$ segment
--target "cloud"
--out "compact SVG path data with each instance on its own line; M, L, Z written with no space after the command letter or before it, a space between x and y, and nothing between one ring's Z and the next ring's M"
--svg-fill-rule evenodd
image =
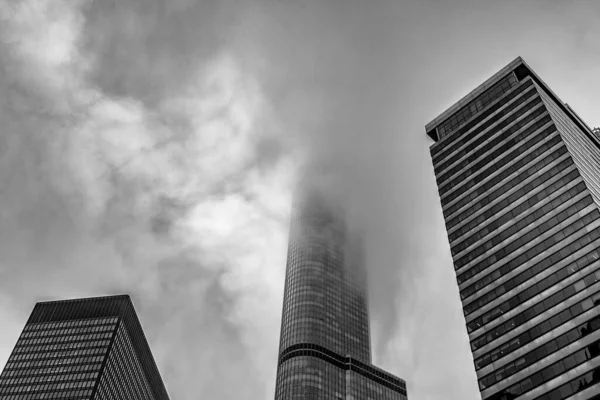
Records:
M5 151L2 157L2 209L0 284L5 300L24 313L29 311L31 300L125 292L133 295L169 388L173 397L193 397L199 385L214 397L233 398L242 390L251 398L266 397L275 372L276 347L266 343L277 341L279 305L271 299L281 297L289 196L287 190L294 162L281 159L283 149L264 127L269 125L260 89L252 77L242 70L234 55L222 50L186 69L185 87L152 103L133 92L109 91L93 73L107 70L84 34L82 22L93 23L86 14L94 4L81 2L40 2L31 0L15 4L2 3L5 56L2 61L19 67L3 77L0 87L12 90L1 119L11 121L2 135ZM239 381L240 385L223 385L223 379Z
M198 386L215 398L235 398L243 391L249 399L272 396L291 190L299 164L308 162L332 168L336 192L367 232L372 307L375 322L376 360L385 358L402 318L411 314L409 300L399 305L398 293L410 299L415 278L401 265L410 250L418 260L420 246L408 249L408 235L400 228L415 221L399 210L418 207L390 188L407 173L393 158L413 156L397 142L395 113L397 90L405 78L395 69L397 53L376 49L394 31L389 23L371 31L372 21L385 16L386 10L374 12L356 4L339 15L328 6L274 5L272 11L257 3L230 14L227 4L208 3L205 9L183 1L162 9L133 2L36 2L32 0L5 7L7 62L20 67L6 77L6 86L19 88L10 99L12 108L19 97L29 110L20 113L9 107L3 110L12 123L5 136L13 145L11 155L3 158L3 185L12 195L3 205L2 250L3 289L12 303L31 297L40 299L131 291L172 397L194 397ZM226 23L218 39L203 40L203 34L214 35L216 23L193 19L204 12ZM365 11L368 19L362 22L355 16ZM27 313L27 302L15 307ZM365 55L353 50L358 42ZM375 75L386 79L364 80ZM24 291L18 283L29 282ZM51 32L52 42L42 32ZM53 49L54 39L62 44Z

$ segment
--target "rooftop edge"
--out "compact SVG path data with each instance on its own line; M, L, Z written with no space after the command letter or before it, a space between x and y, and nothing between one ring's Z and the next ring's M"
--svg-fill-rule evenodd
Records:
M526 65L525 61L519 56L497 72L485 81L455 103L424 126L427 132L436 127L442 122L448 118L476 97L492 86L506 75L517 67L522 64Z

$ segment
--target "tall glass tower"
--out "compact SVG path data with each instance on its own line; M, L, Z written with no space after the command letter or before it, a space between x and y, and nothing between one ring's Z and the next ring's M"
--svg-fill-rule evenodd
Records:
M286 275L275 400L306 399L349 399L406 400L406 385L404 381L382 370L371 365L370 335L366 288L366 279L362 256L361 241L348 233L342 212L316 190L311 190L296 198L291 224Z
M169 400L168 396L129 296L124 295L107 297L45 302L36 305L0 377L0 400L35 400L39 399L98 400Z
M430 149L482 399L526 399L531 400L590 399L600 395L600 322L600 210L600 138L564 103L551 90L521 58L517 58L426 126L426 132L435 142Z

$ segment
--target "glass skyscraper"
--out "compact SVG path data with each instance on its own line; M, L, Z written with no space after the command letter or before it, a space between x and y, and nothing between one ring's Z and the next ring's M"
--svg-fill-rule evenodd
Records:
M430 149L482 399L521 399L525 400L596 399L600 394L600 321L600 140L572 109L560 100L521 58L517 58L426 126L426 132L435 142Z
M316 190L311 190L297 197L292 217L290 232L275 399L280 400L322 399L367 400L406 400L406 385L404 381L382 370L371 365L370 332L366 288L366 279L362 255L361 241L348 232L342 212Z
M37 303L0 377L0 400L64 399L73 400L165 400L169 399L129 296L116 296Z

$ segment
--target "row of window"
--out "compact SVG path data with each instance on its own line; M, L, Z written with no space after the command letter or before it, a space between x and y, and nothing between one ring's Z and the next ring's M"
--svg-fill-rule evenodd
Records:
M73 334L92 333L104 331L111 330L115 327L115 324L104 324L102 325L92 325L70 328L66 328L47 330L34 331L30 332L26 332L21 335L19 339L18 344L25 343L30 343L35 340L39 340L41 338L59 336Z
M0 386L15 385L19 385L38 384L52 382L63 382L85 380L93 379L98 376L99 372L92 372L88 373L80 373L58 374L51 375L33 376L16 378L8 379L0 379Z
M572 159L568 156L566 146L562 145L540 161L520 173L510 180L506 180L502 185L478 201L470 204L456 216L451 219L449 218L451 214L444 212L445 216L449 219L448 224L451 228L475 214L478 211L502 196L518 185L537 175L537 177L525 185L523 189L514 192L503 200L506 205L510 204L527 193L536 188L541 184L560 171L573 164ZM540 175L540 171L565 155L567 155L561 162Z
M59 336L51 336L42 338L20 341L17 344L17 348L24 346L48 344L52 343L52 344L69 341L77 341L94 340L111 337L113 333L112 331L114 328L112 326L110 331L101 331L98 333L71 334Z
M93 341L88 341L66 342L55 344L47 344L28 346L15 348L13 355L14 354L33 352L40 353L49 351L53 351L67 349L74 349L99 346L104 346L109 344L110 340L95 340Z
M548 276L511 297L490 310L484 313L476 319L470 322L473 328L481 326L497 317L507 310L513 309L531 298L590 264L600 256L600 251L594 250L575 261L564 266L555 272L548 274ZM528 280L534 276L556 266L557 262L556 263L551 256L546 258L541 262L527 269L519 275L499 286L504 293L509 291ZM574 248L581 246L581 249L588 250L584 247L593 242L591 237L583 232L584 235ZM564 258L560 254L561 249L555 252L559 263L565 259L573 257L573 253ZM487 294L492 294L496 295L497 291L493 291ZM597 240L592 246L598 245ZM466 309L470 304L464 308L467 315ZM482 307L487 303L479 305Z
M100 369L101 364L89 364L85 365L79 365L63 367L55 367L45 368L31 369L5 370L2 375L2 377L24 376L29 375L52 374L69 373L91 371Z
M88 357L66 358L59 358L40 360L28 361L12 362L8 362L5 367L7 369L28 368L43 367L63 365L76 364L87 364L99 362L103 360L104 356L95 356L91 357L87 356Z
M594 202L590 195L586 195L575 203L566 208L563 208L568 204L562 200L564 195L547 204L517 224L513 225L499 236L494 237L494 241L487 242L485 250L488 251L497 246L503 243L503 241L515 236L517 233L521 235L512 240L510 244L504 245L505 252L499 254L495 252L498 262L506 255L510 254L532 240L540 237L547 232L553 229L577 213L583 210ZM465 295L468 293L474 294L481 289L488 287L491 282L495 281L504 275L498 269L463 290ZM479 308L474 302L465 307L465 313L469 314ZM564 209L553 216L552 217L551 212L560 210L560 207ZM479 303L485 304L489 302L480 298ZM554 206L557 199L559 207ZM489 298L495 298L492 294Z
M449 181L456 173L477 161L483 155L506 140L540 116L547 112L540 97L535 95L535 91L533 89L531 92L517 100L503 112L503 115L498 114L476 130L481 135L472 142L446 160L440 165L434 165L438 186L441 187ZM484 130L492 125L494 127L488 132L481 134ZM506 116L502 121L500 118ZM518 109L512 110L517 107Z
M595 284L600 278L600 271L596 270L582 279L562 289L551 296L522 312L516 316L492 329L485 336L481 337L485 343L480 342L478 348L521 326L530 320L538 316L564 301L574 296L582 290ZM594 302L599 298L600 294L596 292L589 297L545 320L529 330L529 336L521 336L519 341L521 346L549 331L576 317L594 306ZM504 356L515 350L512 345L500 355ZM481 357L485 357L484 353Z
M590 195L585 196L565 209L571 197L570 193L566 192L529 214L498 234L493 236L486 241L480 244L470 252L455 261L457 269L464 266L483 255L492 249L518 234L522 235L511 242L511 244L503 246L506 254L514 251L519 245L528 241L528 236L536 237L556 226L574 214L582 210L594 202ZM553 217L549 215L552 211L557 211L562 208L564 208ZM500 259L502 252L498 252L501 254L496 253L497 258ZM479 287L480 289L486 285L484 284Z
M0 388L0 395L16 393L31 392L49 391L56 390L65 390L86 388L93 387L96 381L79 381L77 382L71 382L52 384L33 385L21 386L15 386Z
M504 79L463 107L455 113L444 123L437 128L440 140L449 134L454 130L468 121L478 112L481 111L495 100L511 89L512 85ZM517 82L515 77L514 84L518 83Z
M516 373L565 347L594 332L600 328L600 317L595 317L590 320L544 344L502 367L479 379L480 386L481 390L491 386L513 374Z
M492 107L482 113L455 132L453 140L441 146L435 146L431 151L431 155L434 163L446 154L446 155L450 154L460 147L467 143L480 132L486 128L477 127L479 128L470 132L469 131L494 113L515 98L521 93L533 85L531 81L526 81L512 92L499 101Z
M482 228L474 232L469 240L476 241L514 219L529 209L542 200L546 199L553 193L569 185L571 181L579 178L579 172L574 167L561 172L547 181L544 186L540 186L527 195L531 197L523 196L520 203L516 202L512 204L507 208L502 208L502 204L499 203L488 209L456 230L449 234L449 238L450 242L455 241L476 228ZM505 214L500 214L503 210ZM584 185L582 190L585 189L585 183Z
M68 390L64 390L52 392L40 393L14 394L1 397L3 400L48 400L57 399L80 400L88 400L92 393L92 389L72 389Z
M45 359L66 357L70 357L82 355L101 354L106 351L106 347L101 347L99 348L85 349L53 352L23 354L10 357L9 361L17 361L31 359Z
M49 330L69 327L84 326L92 325L113 324L118 321L118 317L112 317L108 318L104 318L82 319L73 320L58 322L52 322L32 323L25 325L24 332L30 331L43 330Z

